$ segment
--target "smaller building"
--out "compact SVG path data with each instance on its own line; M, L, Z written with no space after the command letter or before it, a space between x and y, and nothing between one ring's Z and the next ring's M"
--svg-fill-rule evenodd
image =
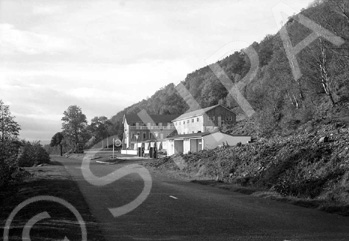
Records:
M252 140L250 136L233 136L229 134L223 133L218 129L225 124L232 124L236 123L236 114L230 110L220 105L216 105L209 107L189 112L188 112L178 117L172 121L177 131L178 135L167 138L167 155L171 155L181 153L186 154L190 152L197 152L206 149L213 149L224 144L232 146L240 142L244 144Z
M213 149L219 146L226 145L233 146L240 142L243 144L245 144L252 140L250 136L235 136L217 131L213 132L209 132L179 135L167 138L167 154L168 156L181 153L186 154L190 152L194 153L206 149Z
M178 117L172 121L179 135L188 134L198 133L211 132L225 124L234 124L236 121L236 114L228 109L220 105L216 105L209 107L205 108L186 113Z

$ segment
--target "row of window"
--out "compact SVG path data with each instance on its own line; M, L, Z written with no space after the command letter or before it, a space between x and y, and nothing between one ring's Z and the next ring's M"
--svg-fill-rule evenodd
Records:
M176 127L177 126L182 124L182 122L184 126L185 123L190 123L190 122L194 123L195 122L195 118L192 118L190 121L189 119L186 121L181 121L175 122ZM196 122L199 122L200 120L200 118L196 118Z
M160 136L156 131L155 133L147 132L136 132L138 133L131 132L131 140L137 140L141 141L142 140L148 140L153 138L153 137L162 139L164 138L164 134L162 133L160 133Z
M191 133L188 131L185 131L177 133L180 135L190 134L201 133L201 131L191 131Z
M181 121L175 122L176 127L177 126L183 124L184 126L187 122L188 125L190 122L193 123L195 122L195 118L190 119L192 120ZM233 119L233 117L231 116L226 116L228 117L224 117L220 120L222 121L226 120L227 121L232 121ZM211 121L215 121L216 119L216 117L215 116L211 116L210 119ZM196 118L196 122L199 122L200 120L200 118Z
M221 121L223 124L224 120L227 121L233 121L233 117L232 116L229 116L221 118ZM214 116L210 117L211 122L212 121L215 121L216 120L215 116ZM218 121L218 118L217 119Z
M140 126L154 126L154 123L147 123L146 125L143 123L134 123L130 126L137 126L137 124ZM161 123L155 123L155 126L168 126L172 124L170 123L163 123L159 122Z

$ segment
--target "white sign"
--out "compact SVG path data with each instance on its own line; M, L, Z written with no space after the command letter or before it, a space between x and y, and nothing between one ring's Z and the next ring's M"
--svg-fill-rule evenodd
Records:
M116 147L120 147L122 144L121 140L119 139L115 139L114 143Z

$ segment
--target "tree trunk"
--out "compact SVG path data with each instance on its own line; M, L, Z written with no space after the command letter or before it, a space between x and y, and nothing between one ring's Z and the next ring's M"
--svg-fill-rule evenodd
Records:
M78 142L79 142L78 138L78 134L76 128L74 132L75 132L75 152L77 152L78 148Z
M60 148L60 156L63 156L62 144L59 144Z
M335 101L334 100L332 91L330 85L330 78L328 74L327 65L327 60L326 49L322 41L320 41L321 53L321 58L319 62L320 73L321 75L321 80L323 88L326 94L327 95L328 95L333 106L335 105Z

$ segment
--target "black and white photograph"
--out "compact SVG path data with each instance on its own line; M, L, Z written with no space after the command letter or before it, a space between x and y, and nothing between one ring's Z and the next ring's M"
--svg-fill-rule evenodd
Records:
M146 241L306 241L349 240L349 0L35 0L0 0L0 236L2 241Z

